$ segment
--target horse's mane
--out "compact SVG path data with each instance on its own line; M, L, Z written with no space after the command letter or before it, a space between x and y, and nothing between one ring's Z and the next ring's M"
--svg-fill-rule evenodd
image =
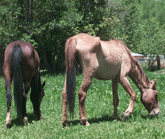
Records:
M121 44L117 46L119 46L125 51L126 51L129 56L129 57L131 60L131 62L132 60L134 64L136 61L133 57L130 51L124 43L125 42L119 41L121 40L114 39L113 42L114 40L117 44Z
M113 40L117 43L118 43L122 44L119 46L121 47L126 51L129 56L129 58L130 58L132 62L131 61L132 69L136 67L137 67L140 72L141 78L143 77L143 78L146 82L148 86L150 82L145 73L141 67L138 62L132 55L129 49L128 48L122 41L118 40Z

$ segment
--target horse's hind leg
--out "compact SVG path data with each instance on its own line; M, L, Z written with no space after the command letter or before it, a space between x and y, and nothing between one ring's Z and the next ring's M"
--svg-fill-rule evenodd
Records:
M87 76L84 76L83 79L80 89L78 93L79 99L79 109L80 121L82 125L90 126L89 125L89 124L86 118L85 109L85 101L87 93L87 91L89 88L92 82L92 78Z
M11 90L11 83L12 79L11 75L11 71L9 69L11 68L6 67L5 63L4 65L4 69L5 83L6 94L7 108L6 124L6 128L10 128L11 126L11 114L10 116L11 108L11 103L12 99Z
M23 123L27 125L29 124L28 121L28 119L26 115L26 107L27 95L30 88L30 82L28 81L27 80L24 84L24 88L23 97L23 101L22 106L23 104L22 108L22 112L23 116L22 114L23 119Z
M65 85L63 91L62 91L63 105L63 109L62 122L63 127L66 127L67 129L67 99L66 86L66 82L65 80Z
M112 80L112 84L113 94L113 98L114 112L114 117L112 118L117 119L117 107L119 103L118 92L118 82L117 78L116 78Z

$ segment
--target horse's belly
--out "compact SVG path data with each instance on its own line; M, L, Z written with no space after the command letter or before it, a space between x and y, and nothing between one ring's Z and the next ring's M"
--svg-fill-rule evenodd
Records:
M120 65L116 65L112 64L113 65L109 64L105 65L103 63L101 64L100 64L95 74L94 78L101 80L109 80L115 78L119 72L120 68Z
M100 52L99 54L98 52L97 58L99 65L99 66L95 74L95 78L97 79L104 80L109 80L114 78L118 75L116 74L119 74L121 68L122 58L120 54L118 54L119 50L118 52L117 50L112 53L111 53L110 49L109 52L105 50L104 53Z

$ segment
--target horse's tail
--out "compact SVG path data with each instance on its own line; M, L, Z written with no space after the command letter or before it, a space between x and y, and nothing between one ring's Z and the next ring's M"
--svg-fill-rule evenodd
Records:
M22 117L22 107L23 91L23 82L22 69L23 53L22 49L20 45L16 45L18 46L14 46L12 50L11 59L12 72L13 76L14 88L14 98L17 109L17 117L20 118Z
M76 39L72 38L71 38L67 40L65 47L65 57L66 73L66 85L67 99L67 103L69 107L70 113L73 119L74 114L75 98L75 94L76 78L76 64L75 66L77 52L76 45Z

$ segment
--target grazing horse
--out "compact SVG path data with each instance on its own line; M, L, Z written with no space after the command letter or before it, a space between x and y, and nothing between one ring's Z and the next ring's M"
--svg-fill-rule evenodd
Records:
M14 88L14 98L17 110L17 117L23 119L24 124L28 124L28 120L26 116L26 107L27 95L30 88L31 86L31 91L30 98L33 105L34 111L38 119L42 119L40 112L40 107L41 101L44 95L44 91L43 88L45 84L45 81L41 86L41 81L40 74L39 69L40 71L40 60L38 54L34 48L30 43L22 41L14 41L9 44L6 48L5 52L3 69L5 78L6 99L7 103L7 105L6 128L11 127L11 118L10 114L11 110L11 102L12 98L11 91L11 83L13 78Z
M67 127L67 103L72 117L74 110L75 94L74 96L75 89L76 73L76 68L75 64L77 59L79 60L81 65L83 69L83 80L80 89L78 93L79 99L79 110L80 120L81 124L88 126L89 124L86 118L85 109L85 102L87 91L92 83L92 79L95 78L101 80L108 80L112 79L113 98L114 112L114 118L117 119L117 107L119 102L118 93L118 83L120 83L123 87L129 94L131 99L128 109L124 112L121 118L122 121L132 113L136 97L136 95L131 86L127 78L127 75L136 85L141 93L141 100L144 106L148 111L150 115L157 115L159 112L158 95L155 84L156 84L156 81L149 81L147 77L142 69L138 63L132 56L128 48L124 44L124 43L118 40L105 41L101 41L99 37L95 37L82 33L68 39L66 42L65 49L66 76L64 88L62 93L63 101L63 108L62 123L64 127Z

